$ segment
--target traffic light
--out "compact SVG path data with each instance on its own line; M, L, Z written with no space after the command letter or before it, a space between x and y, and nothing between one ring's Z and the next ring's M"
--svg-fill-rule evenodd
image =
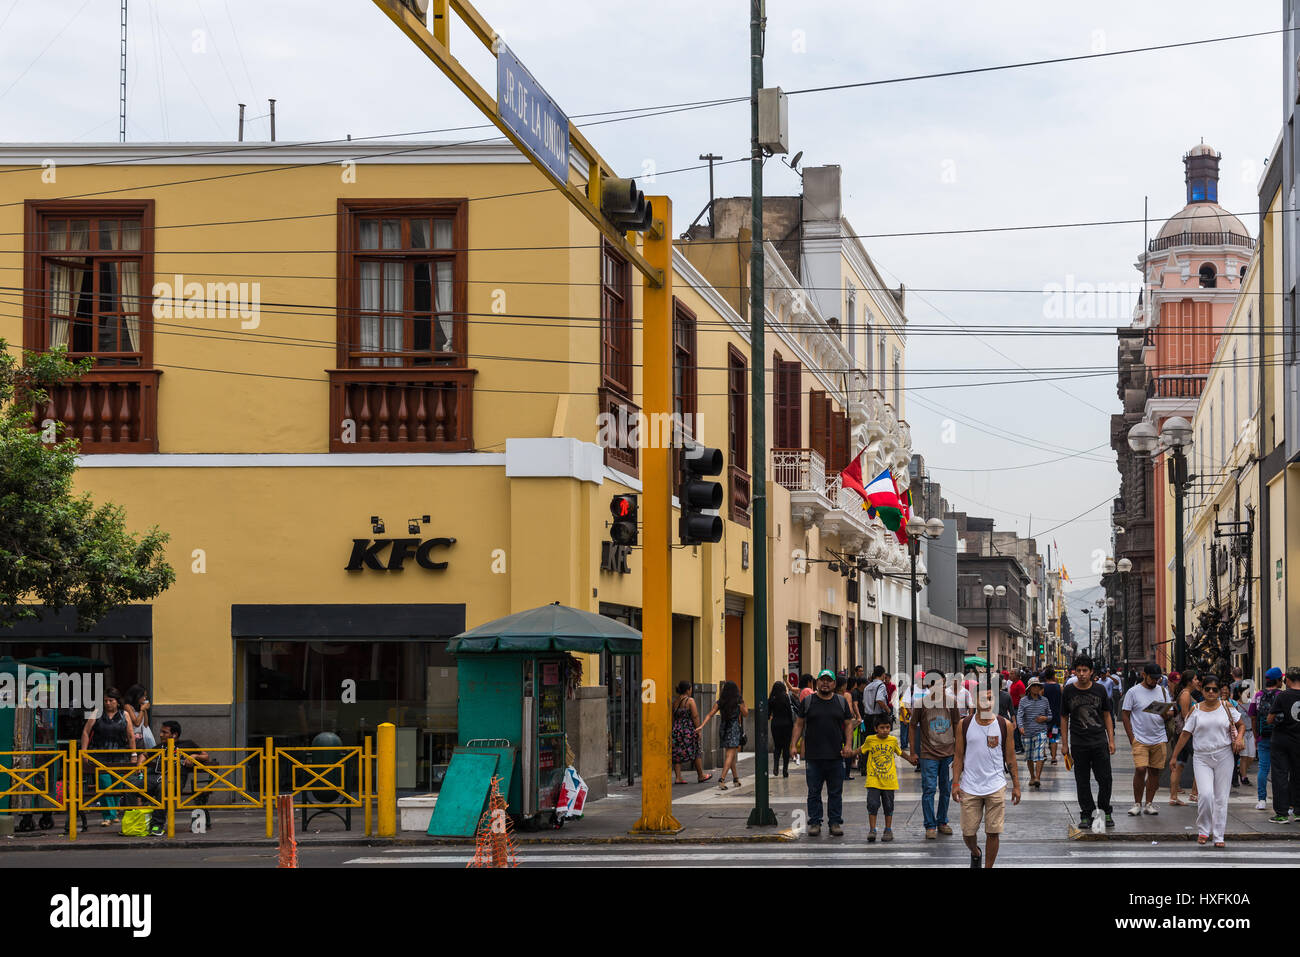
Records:
M609 177L601 179L601 210L606 219L621 232L644 231L650 228L653 217L652 204L646 200L643 192L637 188L634 180Z
M721 483L705 480L707 476L720 475L723 465L721 450L699 446L692 446L682 449L678 490L681 512L679 522L679 537L681 545L694 545L720 542L723 530L721 516L704 514L705 509L716 510L722 506L723 490Z
M612 497L610 509L613 520L610 531L610 539L618 545L633 546L638 543L638 508L636 496L631 494L623 494Z
M1045 654L1045 644L1041 643L1038 646L1038 651L1039 655Z

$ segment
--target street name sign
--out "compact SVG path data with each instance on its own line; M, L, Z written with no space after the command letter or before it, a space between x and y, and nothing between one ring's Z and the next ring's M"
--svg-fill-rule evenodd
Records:
M558 180L567 183L569 164L569 121L567 116L549 96L503 42L498 41L497 66L497 107L500 118L537 160L545 165Z

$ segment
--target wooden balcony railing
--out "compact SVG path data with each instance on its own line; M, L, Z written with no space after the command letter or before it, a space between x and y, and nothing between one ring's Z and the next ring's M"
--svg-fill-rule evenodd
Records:
M607 388L603 387L598 390L599 415L603 433L609 437L601 442L604 448L605 464L633 477L639 477L639 461L637 443L641 439L633 433L640 431L634 429L640 409L632 401ZM673 461L674 467L677 461L675 451Z
M1207 375L1168 374L1154 377L1147 382L1147 398L1194 398L1199 397L1206 383Z
M730 517L732 521L745 527L750 527L749 507L751 496L751 478L748 472L733 465L729 467L730 506Z
M375 452L437 452L464 451L473 449L472 416L473 381L477 370L460 368L378 368L327 370L330 384L330 451L358 453Z
M82 453L156 453L158 449L157 426L157 386L161 370L132 368L102 368L91 370L76 380L57 385L49 389L47 402L33 410L33 426L40 431L51 420L62 423L65 428L59 431L59 439L74 438L80 441Z

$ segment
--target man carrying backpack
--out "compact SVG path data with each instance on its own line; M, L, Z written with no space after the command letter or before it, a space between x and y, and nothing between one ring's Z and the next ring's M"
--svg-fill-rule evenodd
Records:
M823 810L821 791L824 783L827 790L827 808L831 836L842 836L842 795L845 758L853 755L852 742L853 719L849 704L844 695L835 694L835 675L830 669L824 669L818 674L815 693L804 698L800 705L791 740L796 745L801 738L805 739L808 827L808 835L820 835Z
M1273 702L1279 692L1283 675L1282 669L1272 666L1264 674L1265 688L1257 693L1249 707L1248 712L1256 739L1257 759L1258 763L1256 779L1257 791L1256 810L1266 810L1268 806L1266 790L1271 767L1272 724L1267 721L1267 717L1271 711Z
M1272 726L1271 758L1274 794L1273 803L1275 814L1269 821L1280 824L1288 822L1287 810L1300 810L1300 667L1292 666L1285 674L1285 689L1280 691L1274 699L1267 720ZM1293 822L1300 821L1300 814L1293 813L1289 820Z

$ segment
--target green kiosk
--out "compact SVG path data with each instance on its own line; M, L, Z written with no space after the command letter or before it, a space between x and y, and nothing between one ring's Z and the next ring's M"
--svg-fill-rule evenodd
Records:
M0 793L18 792L12 796L0 797L0 814L21 814L16 830L34 830L33 813L41 813L40 826L44 830L53 827L50 796L58 779L59 764L49 764L59 749L56 733L58 708L48 706L55 695L53 672L4 657L0 661ZM17 777L6 773L9 768L28 772ZM34 775L30 772L36 767L45 767ZM17 756L2 752L29 752Z
M581 679L581 663L572 653L641 654L641 632L609 618L554 603L486 623L452 638L447 651L458 660L458 741L431 817L428 834L438 836L473 836L487 801L493 776L497 776L511 815L526 824L537 825L551 812L566 768L566 701Z

